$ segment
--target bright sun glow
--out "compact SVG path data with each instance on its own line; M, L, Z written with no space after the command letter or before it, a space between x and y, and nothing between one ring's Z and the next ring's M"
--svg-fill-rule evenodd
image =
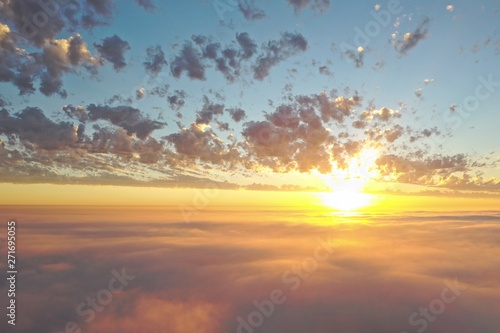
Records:
M375 163L378 157L378 151L373 148L365 148L357 156L350 159L347 168L343 170L334 170L331 175L318 175L332 191L329 193L318 193L324 205L343 211L349 211L358 209L370 205L373 196L362 192L369 181L378 175L378 171L375 167Z

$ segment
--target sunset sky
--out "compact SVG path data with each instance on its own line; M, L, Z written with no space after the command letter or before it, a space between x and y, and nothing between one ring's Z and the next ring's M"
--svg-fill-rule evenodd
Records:
M13 281L0 278L0 309L16 298L16 326L1 313L0 332L25 333L500 333L500 61L500 2L496 0L465 1L405 0L364 1L313 0L0 0L0 258L0 272L13 269L6 259L15 233L16 294L7 297Z
M494 207L500 191L498 136L500 74L497 67L500 50L498 2L391 1L387 2L273 1L103 1L60 2L44 8L29 1L2 1L0 33L0 155L0 186L5 204L117 204L121 203L176 205L202 187L221 190L213 205L269 204L269 196L284 204L303 200L300 193L343 192L357 202L356 193L367 192L380 202L411 203L425 207L431 196L448 207L451 199ZM323 199L331 204L345 195ZM319 195L307 195L312 203Z

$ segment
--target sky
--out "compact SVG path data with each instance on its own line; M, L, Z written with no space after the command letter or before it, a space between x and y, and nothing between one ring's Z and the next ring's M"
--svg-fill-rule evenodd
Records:
M302 192L348 193L355 202L361 192L409 201L432 197L449 203L449 197L475 204L486 201L494 208L500 193L499 138L500 73L497 66L500 53L499 19L500 7L497 1L365 1L295 0L277 1L251 0L180 1L128 0L28 1L4 0L0 1L0 189L13 195L2 198L6 204L72 204L82 196L81 203L96 203L79 192L94 193L90 197L104 197L101 203L114 204L122 191L135 192L139 204L157 203L177 205L184 189L228 190L226 197L239 196L241 205L257 195L249 192L262 192L262 198L293 192L298 201ZM153 188L148 196L137 195L143 188ZM47 200L44 192L54 193L60 199ZM218 205L233 205L233 201L219 199ZM266 204L267 199L251 199L252 203ZM340 200L334 196L325 201Z
M324 0L0 0L0 225L0 252L5 256L15 243L16 295L9 296L13 280L0 279L0 309L16 300L16 326L2 313L0 331L16 333L185 332L220 333L435 333L499 333L499 280L500 124L500 2L496 0L468 1L413 0L356 1ZM7 260L0 260L0 272L13 268ZM16 228L7 233L5 224Z

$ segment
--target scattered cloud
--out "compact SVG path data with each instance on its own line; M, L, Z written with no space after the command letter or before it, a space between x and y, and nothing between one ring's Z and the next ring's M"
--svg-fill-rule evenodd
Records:
M430 18L426 18L421 22L419 23L416 29L412 32L408 32L404 34L403 39L393 41L394 48L402 55L404 55L410 50L417 46L420 42L428 37L428 28L430 24Z
M127 66L124 54L131 49L131 48L128 42L123 40L117 35L113 35L113 36L103 39L101 44L95 43L94 45L97 50L102 57L113 64L113 68L117 71L119 71Z
M271 68L277 65L281 62L296 54L306 51L308 44L306 39L301 34L289 33L283 33L280 40L269 41L266 46L263 47L264 54L258 57L257 61L254 67L254 79L262 80L269 75Z
M159 74L163 69L163 67L167 65L167 62L165 58L165 55L160 45L155 46L151 46L146 50L147 54L147 60L143 63L146 70L150 75L155 76Z
M254 20L263 19L266 15L266 13L255 5L255 0L238 0L238 7L240 11L243 15L245 19L252 21Z
M289 5L294 9L295 13L295 14L299 14L302 10L308 7L317 12L322 13L326 11L330 8L331 4L330 0L287 0Z

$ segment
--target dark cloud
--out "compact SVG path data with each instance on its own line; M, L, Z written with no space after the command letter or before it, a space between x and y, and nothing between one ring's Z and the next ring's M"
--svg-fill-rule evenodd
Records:
M223 114L224 110L224 105L220 104L218 104L211 102L205 95L204 100L204 104L202 110L198 111L196 115L196 124L207 124L207 125L214 120L214 118Z
M168 93L170 86L169 84L164 84L156 86L149 91L149 94L153 96L165 97Z
M101 44L94 43L95 47L103 58L112 63L115 70L118 71L122 69L127 66L124 55L131 48L128 42L123 40L117 35L113 35L102 40Z
M128 135L136 134L139 139L144 139L150 135L155 130L163 128L165 124L160 122L144 118L140 110L129 106L122 106L112 107L92 104L87 107L88 113L88 117L90 121L103 120L109 121L109 122L126 130Z
M230 123L221 120L224 113L224 106L205 99L203 107L197 114L196 122L186 128L179 124L180 131L166 136L159 141L150 136L153 131L164 127L163 123L152 121L142 115L138 109L123 106L115 107L91 105L87 107L68 105L62 109L70 118L78 121L79 125L67 122L55 122L46 117L40 109L28 108L12 116L5 110L0 111L0 134L5 136L0 139L0 173L24 182L37 182L44 178L46 182L65 183L76 181L92 181L70 176L59 177L53 170L60 168L69 168L87 175L106 173L112 177L120 177L115 180L100 180L107 184L130 184L148 186L148 182L138 181L142 173L141 164L155 165L161 162L172 167L182 167L189 171L201 163L208 169L223 166L229 169L243 167L252 170L266 168L279 172L292 171L307 172L314 170L329 174L333 168L349 168L349 159L356 156L369 143L398 143L403 149L401 154L383 154L376 162L382 178L389 177L399 182L464 191L489 191L493 193L500 191L500 180L473 173L472 169L484 167L484 163L472 163L468 156L461 154L450 156L430 156L423 150L408 152L407 142L416 148L417 140L441 134L437 127L417 131L393 123L399 113L385 107L378 109L372 107L360 113L358 117L360 123L349 130L345 127L345 118L355 119L359 105L358 98L339 96L332 91L326 100L322 98L325 94L295 97L290 103L277 106L273 112L265 113L263 120L244 123L242 131L243 141L237 140L233 137L226 142L213 130L212 125L219 131L231 130ZM226 109L233 122L241 121L245 112L241 109ZM92 133L84 128L89 123L93 123ZM33 175L33 180L26 179L25 174ZM165 144L173 145L174 151L168 149ZM397 150L397 146L391 146L391 151ZM403 142L405 135L410 139ZM113 125L106 127L106 121ZM164 186L174 186L169 183Z
M428 29L430 22L430 18L425 18L418 26L415 31L406 33L401 40L393 41L394 47L400 54L404 55L410 50L414 48L420 41L426 39L428 35Z
M347 50L342 54L354 62L356 67L359 68L363 67L364 63L364 51L359 51Z
M255 0L238 0L238 7L240 11L246 19L251 21L261 19L265 17L266 13L255 5Z
M201 124L191 124L189 128L183 128L177 133L170 134L164 138L174 146L177 153L180 154L179 158L186 158L192 160L198 160L204 162L208 162L217 165L231 165L237 163L240 154L236 148L226 146L223 142L207 125Z
M68 122L62 122L56 123L46 117L41 109L34 107L29 107L11 116L6 110L0 111L0 134L4 134L12 139L16 138L26 145L32 145L33 149L50 150L61 150L73 146L78 142L79 136L79 128Z
M243 109L239 108L235 108L237 109L229 109L228 111L231 117L235 122L239 122L245 118L246 118L246 113Z
M66 39L54 40L47 43L40 52L29 53L15 48L15 42L8 26L0 25L1 36L0 45L0 81L5 82L10 82L16 86L19 90L19 95L27 95L35 92L35 84L38 80L40 84L39 90L45 95L49 96L57 93L64 97L66 96L66 92L63 86L62 78L65 73L76 72L79 67L85 68L90 74L95 75L102 62L91 54L81 36L77 34Z
M190 41L186 41L181 51L171 62L170 68L174 77L179 78L185 71L190 79L205 80L205 76L207 68L213 68L223 74L226 80L231 83L241 76L242 71L246 71L245 62L247 62L257 54L257 58L254 64L250 64L254 72L254 78L261 80L267 76L272 67L276 66L281 62L307 49L307 41L301 34L289 33L290 32L283 33L280 40L272 40L266 43L259 49L256 44L247 33L236 33L236 42L239 47L238 49L233 47L234 43L227 46L223 46L219 43L213 42L211 37L200 35L193 35Z
M318 69L319 73L323 75L330 76L328 77L333 77L334 75L334 73L327 67L329 66L320 66Z
M289 5L293 7L295 12L295 14L297 14L305 8L309 6L314 10L321 13L327 11L330 7L331 5L330 0L287 0Z
M2 5L0 14L3 22L7 24L11 27L11 31L16 31L28 41L32 43L37 47L41 48L49 41L55 38L64 28L68 23L68 17L58 7L49 20L46 15L45 24L37 26L34 24L33 19L38 13L45 13L39 0L29 0L21 1L15 0L13 1L2 1Z
M65 105L62 109L66 115L73 119L79 120L80 122L85 123L88 119L88 112L85 107L81 106Z
M165 55L160 45L154 47L152 46L147 49L147 60L143 63L146 70L150 75L155 76L159 74L162 71L163 67L167 65L167 62L165 58Z
M263 54L259 56L254 67L254 79L262 80L269 75L271 68L278 65L281 62L298 53L306 51L308 44L306 39L300 34L286 32L282 34L281 40L274 40L270 41L262 48Z
M114 4L114 0L86 0L89 5L94 9L97 14L102 14L100 15L108 16L112 14Z
M64 87L62 78L63 74L76 71L76 67L82 66L95 75L104 58L112 63L117 71L126 65L122 54L131 47L124 41L115 36L105 39L102 44L94 44L103 59L92 58L81 36L74 33L83 29L90 30L97 26L108 25L113 18L116 2L112 0L73 0L69 1L37 0L14 0L2 2L0 9L0 73L0 82L9 82L18 88L20 95L28 95L34 93L38 82L40 91L46 95L58 94L64 97L67 93ZM148 10L153 9L152 2L148 0L135 0L138 4ZM64 33L66 35L76 34L68 39L55 39Z
M257 51L257 46L254 41L250 38L249 34L245 32L241 33L237 33L236 36L236 40L240 46L242 51L241 59L247 59L252 57Z
M153 0L134 0L137 4L145 9L145 10L149 11L153 11L157 8L156 7L154 4Z
M326 127L333 122L343 122L343 118L350 114L352 108L357 105L356 98L333 97L330 99L321 95L313 95L296 97L295 104L283 104L277 107L274 112L265 115L266 121L251 121L244 124L243 133L245 137L247 149L253 153L257 162L279 172L294 170L305 172L315 169L321 172L331 172L332 166L330 153L339 155L337 162L341 163L342 154L353 154L348 145L338 142L335 152L331 150L332 144L338 140Z
M434 135L434 136L438 136L441 135L441 132L438 127L431 127L433 128L425 129L419 131L415 134L410 137L410 142L415 142L420 139L423 138L428 138Z
M179 110L185 105L185 99L188 95L184 92L186 91L179 90L175 90L175 94L174 95L168 96L167 100L172 110L178 111Z
M171 71L175 78L179 78L183 72L187 72L188 77L192 79L205 80L205 67L202 63L202 54L197 50L193 46L190 42L186 42L183 47L179 55L175 57L170 66Z
M346 117L351 115L353 108L360 106L361 98L358 94L348 98L344 96L337 96L335 92L332 92L329 97L326 93L322 94L314 94L310 96L296 96L296 102L304 108L308 108L312 107L317 109L323 121L328 122L333 120L339 123L343 123L345 118Z

